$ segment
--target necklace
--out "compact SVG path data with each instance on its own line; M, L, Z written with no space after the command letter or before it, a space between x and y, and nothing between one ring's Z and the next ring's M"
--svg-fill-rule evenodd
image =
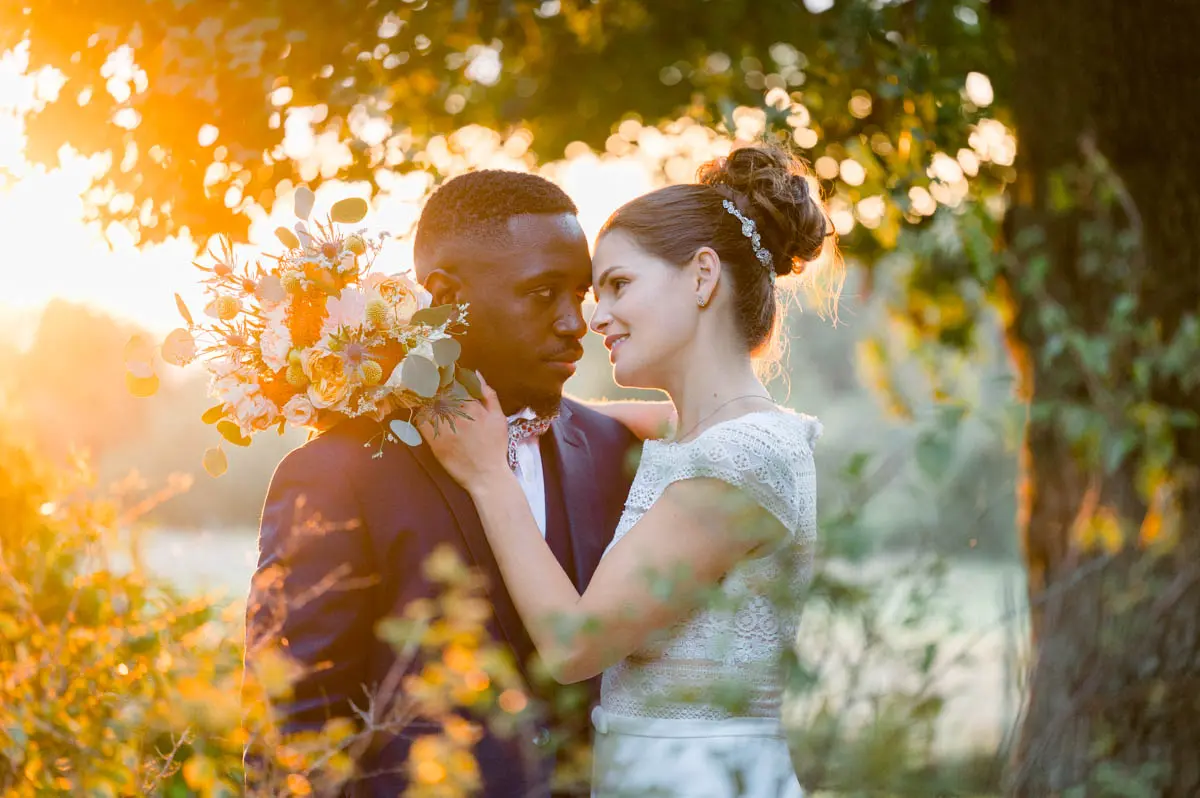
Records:
M723 402L695 423L686 433L675 438L675 443L681 443L706 421L713 416L720 410L736 401L743 399L755 398L764 400L774 404L773 400L768 396L764 396L760 394L747 394L736 396Z

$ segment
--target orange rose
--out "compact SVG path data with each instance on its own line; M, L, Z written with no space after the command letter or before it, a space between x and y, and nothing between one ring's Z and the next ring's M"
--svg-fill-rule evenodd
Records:
M413 314L422 307L417 287L409 279L399 275L377 275L372 275L368 283L368 287L376 290L384 301L391 305L395 312L396 322L401 325L408 324Z
M317 349L313 349L308 351L304 366L305 375L309 378L308 395L313 406L318 409L330 408L342 402L349 395L349 380L344 367L344 361L339 354Z

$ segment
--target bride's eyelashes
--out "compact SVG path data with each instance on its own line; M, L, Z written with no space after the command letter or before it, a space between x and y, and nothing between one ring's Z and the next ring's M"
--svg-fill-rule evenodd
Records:
M628 278L620 277L610 277L605 282L604 286L598 291L593 290L593 299L598 299L600 294L606 294L615 297L620 295L622 289L631 282Z

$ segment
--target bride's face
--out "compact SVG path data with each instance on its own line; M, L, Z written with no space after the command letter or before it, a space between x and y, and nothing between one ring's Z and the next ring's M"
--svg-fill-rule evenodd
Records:
M698 317L695 295L688 269L666 262L642 250L631 236L619 229L604 234L597 244L593 259L593 289L597 302L590 324L591 328L604 337L614 369L614 379L620 386L665 389L670 383L673 368L686 361L686 350L694 339Z

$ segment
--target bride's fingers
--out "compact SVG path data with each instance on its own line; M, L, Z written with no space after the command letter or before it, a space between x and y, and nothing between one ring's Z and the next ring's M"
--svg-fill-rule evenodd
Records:
M483 403L489 411L499 409L499 404L498 396L496 393L486 381L482 374L478 374L483 397Z
M494 390L489 387L485 386L484 391L485 405L489 411L499 411L500 405L498 396Z

